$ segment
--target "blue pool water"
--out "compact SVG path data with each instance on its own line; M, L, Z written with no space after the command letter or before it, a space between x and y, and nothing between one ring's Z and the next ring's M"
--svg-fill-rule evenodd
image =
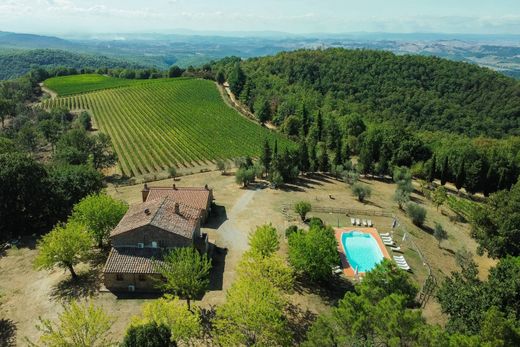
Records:
M346 232L342 234L341 240L344 252L351 267L355 270L357 267L358 272L365 272L369 271L382 261L384 257L380 248L377 242L371 234L359 232L360 231L353 231L349 232Z

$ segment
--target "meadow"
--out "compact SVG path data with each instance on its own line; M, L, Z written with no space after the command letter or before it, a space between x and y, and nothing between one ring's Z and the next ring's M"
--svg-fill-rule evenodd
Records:
M273 143L277 140L280 148L292 146L292 142L281 135L267 129L245 118L224 103L214 82L196 79L171 79L149 80L145 82L105 78L99 79L98 86L94 84L80 86L84 76L70 76L67 80L71 86L59 83L56 92L67 93L77 89L80 94L45 100L42 105L46 109L62 105L72 110L88 110L93 116L99 130L110 135L118 156L122 173L128 176L138 176L165 171L170 167L181 167L206 166L220 159L231 159L244 156L259 156L265 138ZM88 89L101 87L105 89L87 93ZM52 85L56 82L51 80L46 81L46 86Z

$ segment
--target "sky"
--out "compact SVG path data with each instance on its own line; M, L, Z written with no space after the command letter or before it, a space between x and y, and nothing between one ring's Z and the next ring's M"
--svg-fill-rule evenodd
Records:
M346 33L350 32L433 33L490 34L520 34L520 0L320 0L115 0L0 0L0 31L7 31L46 34L107 33L167 33L182 29L201 31L274 31L293 33Z

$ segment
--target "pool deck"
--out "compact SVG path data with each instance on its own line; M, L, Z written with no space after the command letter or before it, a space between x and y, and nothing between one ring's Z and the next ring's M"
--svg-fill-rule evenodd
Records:
M355 277L355 270L349 265L348 260L342 246L341 237L344 232L358 231L363 233L367 233L372 235L378 244L384 257L390 260L392 259L383 242L376 228L370 227L348 227L346 228L334 228L335 232L335 236L337 241L338 246L338 250L342 264L344 274L348 277ZM360 272L359 274L364 274Z

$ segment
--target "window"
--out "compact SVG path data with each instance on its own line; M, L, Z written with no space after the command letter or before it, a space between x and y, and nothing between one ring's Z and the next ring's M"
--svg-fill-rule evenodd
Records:
M141 274L138 276L139 281L142 281L140 282L146 281L146 279L145 275Z
M152 241L151 244L152 248L157 248L157 242L156 241Z
M137 244L138 248L144 248L144 243L139 243Z
M121 274L117 274L116 277L117 282L118 281L122 281L123 279L123 275Z

